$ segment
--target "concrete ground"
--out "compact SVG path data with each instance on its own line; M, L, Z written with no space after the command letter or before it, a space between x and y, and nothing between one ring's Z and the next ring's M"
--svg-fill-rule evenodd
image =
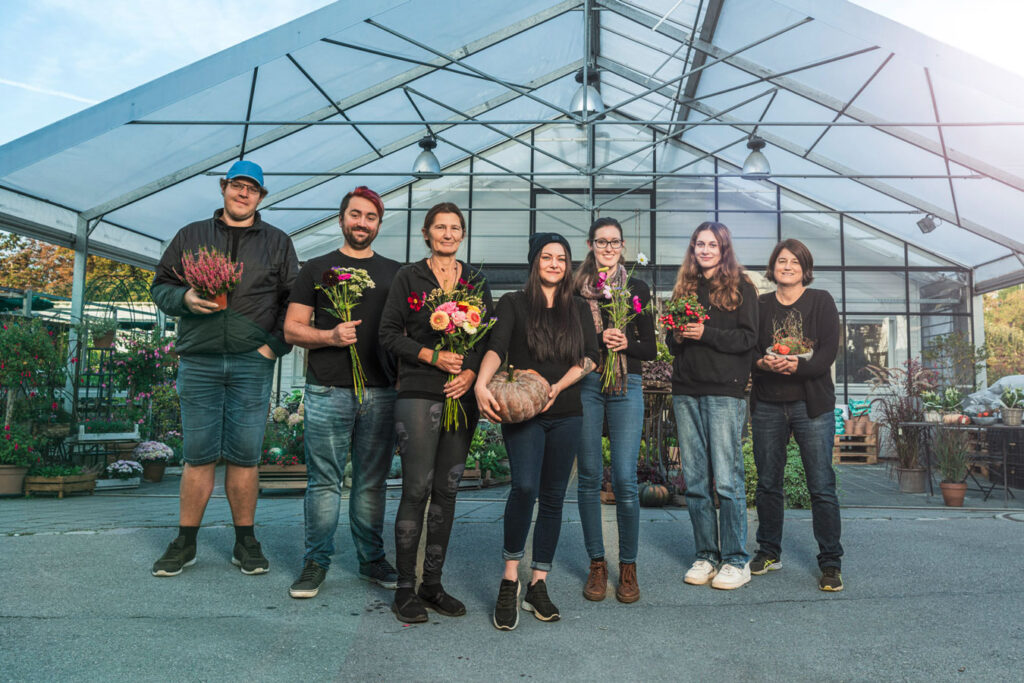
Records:
M218 485L199 536L199 563L176 578L154 579L148 569L177 531L176 477L131 491L69 498L0 499L0 681L412 680L751 680L1020 680L1024 664L1024 594L1015 581L1024 574L1024 493L1004 503L1000 493L985 501L970 492L965 509L944 508L939 496L899 494L883 466L841 466L845 591L833 595L817 591L816 551L808 511L788 512L782 570L757 578L739 591L719 591L682 584L682 575L692 558L693 542L685 508L642 509L639 569L641 601L624 606L613 599L616 570L605 602L587 602L580 593L588 569L572 484L549 593L563 614L560 622L542 624L525 611L515 632L499 632L489 623L501 570L502 510L507 487L460 492L444 586L467 604L468 615L455 619L432 614L426 625L399 624L389 610L393 593L359 580L346 516L338 529L338 553L319 596L295 601L286 594L302 560L302 498L294 494L264 494L257 509L258 534L272 567L267 575L246 577L229 563L233 539L228 506ZM605 541L610 564L617 560L614 506L603 506ZM399 492L390 491L385 545L393 561L393 518ZM757 518L751 510L749 538L752 551Z

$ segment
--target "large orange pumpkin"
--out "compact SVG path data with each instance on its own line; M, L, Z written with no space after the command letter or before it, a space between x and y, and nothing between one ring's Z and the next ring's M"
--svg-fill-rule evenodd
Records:
M537 415L548 401L550 385L540 374L532 370L517 370L509 365L507 372L497 372L487 386L500 407L498 413L504 423L516 423L525 421Z

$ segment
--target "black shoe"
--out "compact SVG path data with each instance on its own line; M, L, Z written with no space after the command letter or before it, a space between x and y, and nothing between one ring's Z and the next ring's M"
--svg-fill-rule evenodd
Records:
M517 627L519 619L519 609L518 598L520 593L521 585L518 580L512 581L503 579L501 582L492 620L495 627L500 630L512 630Z
M819 589L828 592L838 592L843 590L843 584L841 572L838 567L831 566L822 568L822 575L818 583Z
M782 568L781 561L764 552L758 551L755 555L754 559L750 562L749 568L752 575L763 575L770 571L775 571Z
M391 609L399 621L405 623L423 623L428 621L428 615L424 604L411 588L403 588L397 590Z
M196 545L186 545L185 536L178 536L169 545L166 551L154 564L151 572L153 576L166 577L176 576L182 572L183 568L193 566L196 562Z
M233 565L240 567L242 573L248 575L262 574L269 571L269 562L262 552L260 543L253 536L246 536L242 541L235 544L231 561Z
M376 584L384 588L393 590L397 588L398 574L394 567L383 556L379 559L369 563L360 565L359 578Z
M543 621L555 621L559 620L560 616L558 609L550 600L547 593L545 581L541 578L527 588L526 596L523 601L523 609L533 613L536 618Z
M417 595L425 605L443 616L454 617L462 616L466 614L466 609L463 603L445 592L443 588L440 584L427 586L426 584L420 586Z
M295 598L310 598L315 597L318 593L320 586L324 580L327 572L326 568L319 565L314 560L307 560L299 577L291 586L289 592L290 597Z

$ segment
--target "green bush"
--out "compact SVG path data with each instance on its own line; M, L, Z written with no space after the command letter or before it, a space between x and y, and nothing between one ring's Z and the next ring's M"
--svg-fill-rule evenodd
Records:
M809 509L811 505L810 495L807 485L805 472L795 440L791 439L787 445L787 461L784 469L783 486L785 505L786 509ZM747 506L754 507L758 477L752 450L752 442L748 439L744 439L742 447L744 465ZM837 474L837 488L838 486L838 471Z

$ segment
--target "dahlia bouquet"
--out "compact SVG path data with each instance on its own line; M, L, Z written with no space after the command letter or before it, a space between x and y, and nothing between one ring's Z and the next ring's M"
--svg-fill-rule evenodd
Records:
M226 294L233 290L241 280L243 269L243 263L233 261L226 255L211 247L204 247L194 252L186 252L182 258L183 274L175 273L179 278L193 289L204 299L219 302L221 309L226 308Z
M672 330L682 330L686 324L695 323L702 323L710 319L704 307L699 303L696 294L691 294L681 298L668 301L665 305L666 314L659 317L659 322L664 328Z
M422 298L422 302L430 311L429 323L432 329L442 335L435 347L436 351L444 350L463 355L470 351L498 320L493 317L485 321L486 309L476 284L460 278L455 288L448 293L438 287ZM459 399L446 397L442 416L444 429L448 431L458 429L463 421L467 419ZM411 300L410 307L419 311ZM456 375L449 375L450 382Z
M365 269L335 266L324 272L321 283L315 287L326 295L332 305L327 309L334 317L345 322L352 322L352 312L365 290L375 288L375 283ZM363 398L366 378L356 347L353 343L348 348L350 353L352 366L353 386L357 399L361 403Z
M599 269L595 290L605 299L597 305L608 314L610 327L625 331L628 324L643 311L639 297L632 294L628 287L628 281L632 271L624 277L616 277L617 273L607 269ZM602 393L625 393L625 371L624 362L620 364L619 352L608 348L602 371Z

